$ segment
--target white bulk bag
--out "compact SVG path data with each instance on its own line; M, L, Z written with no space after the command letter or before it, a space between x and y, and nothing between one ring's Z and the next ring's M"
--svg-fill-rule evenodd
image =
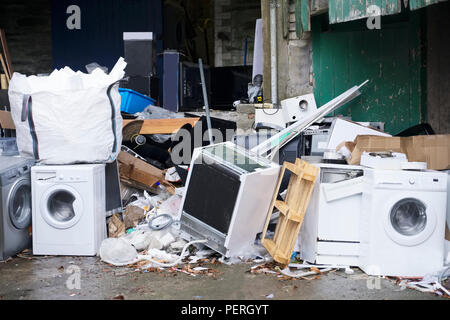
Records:
M22 156L32 157L44 164L64 164L110 162L114 161L120 151L122 140L122 125L123 121L120 111L121 97L118 91L118 81L124 77L126 64L123 58L120 58L111 72L107 74L98 67L90 74L72 71L69 67L54 71L48 76L40 77L23 75L15 72L9 85L9 95L12 117L16 127L17 145Z

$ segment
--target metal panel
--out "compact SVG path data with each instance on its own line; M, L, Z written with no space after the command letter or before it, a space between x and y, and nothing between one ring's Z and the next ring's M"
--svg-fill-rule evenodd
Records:
M344 24L326 25L326 15L313 18L313 62L316 100L318 105L322 105L345 90L354 83L359 83L370 78L370 83L364 88L361 97L337 110L335 114L351 115L354 121L381 121L386 123L385 130L391 134L395 134L423 121L422 113L425 107L423 101L422 79L421 24L420 15L416 12L406 11L400 15L392 17L388 21L384 22L382 30L368 30L365 26L365 21L357 21Z
M311 31L311 25L310 21L311 13L311 0L295 0L295 11L296 27L297 35L300 39L302 36L303 32L306 32Z
M409 0L410 9L412 10L416 10L424 7L430 5L435 4L441 2L448 1L446 0Z
M381 11L381 15L389 15L396 14L401 12L402 5L401 0L329 0L329 19L330 23L338 23L350 21L369 17L368 10L372 5L376 5Z

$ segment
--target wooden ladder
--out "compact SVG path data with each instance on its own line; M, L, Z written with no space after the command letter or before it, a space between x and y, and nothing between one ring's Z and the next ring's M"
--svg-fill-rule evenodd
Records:
M295 164L285 162L282 168L277 186L268 214L266 221L262 238L262 244L268 251L275 261L285 266L289 264L291 257L311 196L319 170L318 168L304 161L297 159ZM266 239L267 231L274 208L278 209L280 214L273 239ZM292 174L289 183L286 196L284 201L277 200L283 178L286 170L289 170Z

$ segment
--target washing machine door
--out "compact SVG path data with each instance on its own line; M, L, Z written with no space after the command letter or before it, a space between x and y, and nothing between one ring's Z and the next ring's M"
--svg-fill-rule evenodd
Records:
M409 246L416 246L428 240L435 230L437 222L437 218L435 214L425 203L425 202L416 198L405 198L397 201L390 205L385 221L385 229L390 238L400 245Z
M20 230L25 229L29 227L31 223L32 215L31 186L30 179L26 178L23 178L16 181L13 185L9 192L7 200L7 208L12 225L16 228Z
M41 213L45 221L52 227L60 229L67 229L73 227L81 218L83 214L83 203L80 195L73 187L66 185L55 185L47 190L44 194L40 202L41 208Z

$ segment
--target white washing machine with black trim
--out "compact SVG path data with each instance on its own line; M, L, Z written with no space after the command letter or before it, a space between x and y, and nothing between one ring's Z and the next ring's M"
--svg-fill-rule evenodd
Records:
M32 212L31 187L30 176L31 168L34 164L34 160L20 157L12 157L0 156L0 191L1 200L0 223L0 262L26 249L31 247L31 238L29 230L32 218Z
M31 169L33 216L33 254L38 255L93 256L97 254L102 241L106 238L105 180L105 164L84 164L82 165L36 166Z
M360 268L370 275L383 276L422 277L443 268L444 256L446 214L447 192L447 173L443 172L431 171L373 170L369 169L365 171L365 178L362 204L360 232L361 237L360 250Z

